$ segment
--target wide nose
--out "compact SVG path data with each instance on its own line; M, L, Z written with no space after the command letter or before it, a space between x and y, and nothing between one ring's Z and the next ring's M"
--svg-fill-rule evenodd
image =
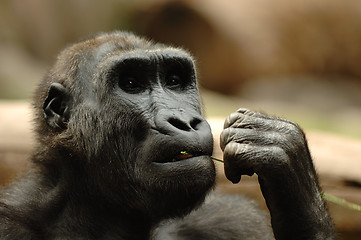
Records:
M165 121L166 126L164 127L168 127L170 131L174 130L177 131L179 130L184 131L193 131L198 129L199 125L202 121L203 120L198 118L187 114L188 115L178 116L174 115L166 117L166 123Z
M209 130L209 125L200 114L196 113L190 113L185 111L181 109L162 109L156 114L155 119L155 123L157 130L167 135L180 134L193 133L207 131Z

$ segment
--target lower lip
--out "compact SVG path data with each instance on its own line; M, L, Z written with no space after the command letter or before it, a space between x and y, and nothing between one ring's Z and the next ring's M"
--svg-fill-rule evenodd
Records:
M210 156L206 155L201 155L199 156L195 156L183 159L177 160L178 161L161 162L153 162L154 164L159 165L186 165L192 163L190 164L195 164L197 162L201 162L207 160L211 160Z
M190 154L186 154L182 155L178 155L177 157L173 158L171 162L175 162L184 160L195 157L194 155Z
M152 172L162 179L173 178L171 179L176 179L177 176L181 177L185 176L189 176L208 175L214 171L214 164L210 156L206 155L200 155L202 156L197 156L174 162L164 162L166 163L153 162L149 167L148 171Z

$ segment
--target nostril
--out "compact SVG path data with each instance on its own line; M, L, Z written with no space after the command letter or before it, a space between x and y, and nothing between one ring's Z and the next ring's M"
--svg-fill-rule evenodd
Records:
M198 118L195 118L191 120L190 124L191 128L195 129L193 130L198 130L199 125L202 121L202 120Z
M179 129L185 131L189 131L191 129L190 126L181 120L176 118L170 118L168 121L170 124Z

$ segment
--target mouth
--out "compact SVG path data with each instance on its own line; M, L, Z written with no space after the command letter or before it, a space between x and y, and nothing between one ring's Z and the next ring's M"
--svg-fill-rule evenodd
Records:
M182 151L181 152L181 153L173 158L172 161L172 162L176 162L191 158L195 156L195 155L187 153L188 152Z
M171 163L180 162L186 160L190 160L190 159L202 156L208 156L207 154L199 152L200 153L189 153L185 151L180 151L180 152L169 154L163 158L159 158L153 162L160 163Z

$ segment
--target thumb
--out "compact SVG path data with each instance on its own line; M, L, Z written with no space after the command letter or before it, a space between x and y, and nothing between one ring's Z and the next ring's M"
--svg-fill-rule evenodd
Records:
M235 184L239 182L241 179L241 170L238 165L237 162L238 161L236 152L237 144L231 142L225 146L223 157L224 163L224 169L226 178Z

